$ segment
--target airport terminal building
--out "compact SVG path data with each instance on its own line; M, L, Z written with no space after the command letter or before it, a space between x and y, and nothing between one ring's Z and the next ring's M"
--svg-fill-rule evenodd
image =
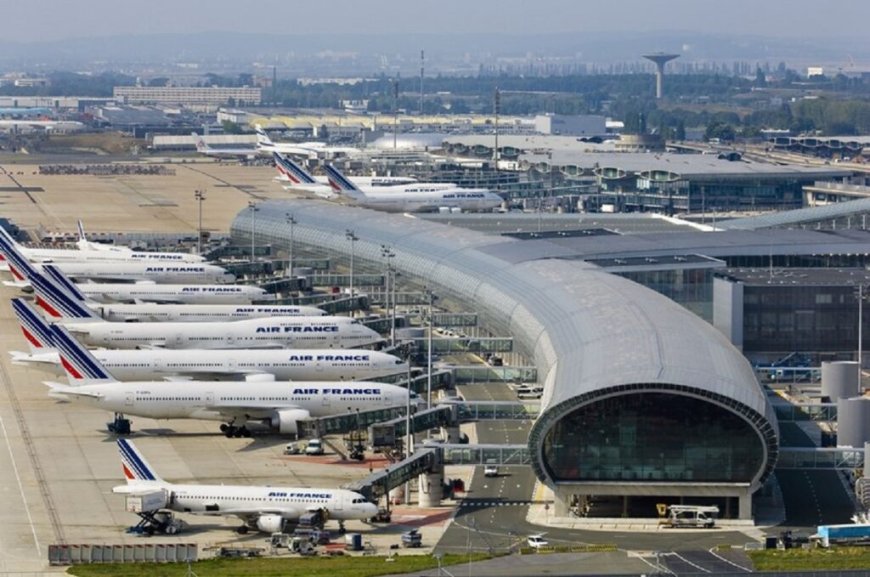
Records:
M720 504L725 518L752 518L752 495L771 474L777 459L779 436L773 411L747 360L718 330L665 296L589 263L548 253L547 245L487 234L414 218L313 201L271 201L258 204L256 213L244 208L235 218L230 233L242 245L253 240L287 250L292 235L288 215L294 216L294 245L326 251L347 263L353 253L357 267L384 270L383 246L391 249L393 265L406 283L429 287L445 302L454 302L479 313L480 324L492 333L513 336L514 350L535 364L544 390L540 415L530 431L529 446L535 473L556 494L555 514L567 515L572 505L591 495L623 498L625 513L637 509L633 504L661 498L673 502ZM347 227L353 228L356 240L348 240Z

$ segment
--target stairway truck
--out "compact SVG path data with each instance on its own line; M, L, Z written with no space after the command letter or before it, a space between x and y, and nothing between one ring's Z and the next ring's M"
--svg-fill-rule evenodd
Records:
M126 500L126 511L134 513L144 513L157 511L167 506L169 500L167 492L164 489L127 495Z

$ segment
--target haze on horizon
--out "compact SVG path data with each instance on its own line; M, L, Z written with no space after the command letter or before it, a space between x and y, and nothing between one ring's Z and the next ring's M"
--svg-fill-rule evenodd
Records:
M559 33L688 31L730 36L761 36L769 38L864 38L870 15L870 3L866 0L845 0L832 4L816 0L731 0L727 2L707 0L614 0L604 3L575 0L539 0L533 3L523 0L442 0L436 4L391 0L333 0L329 2L299 2L292 0L260 0L251 4L225 0L151 0L145 4L98 0L79 3L56 0L28 2L1 0L4 4L3 41L33 43L71 39L168 33L249 32L295 35L370 34L486 34L527 35Z

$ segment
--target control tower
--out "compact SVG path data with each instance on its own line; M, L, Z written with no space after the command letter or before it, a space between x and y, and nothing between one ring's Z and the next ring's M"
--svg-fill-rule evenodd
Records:
M668 54L661 52L642 56L656 64L656 98L660 100L663 96L663 80L665 64L670 61L679 57L679 54Z

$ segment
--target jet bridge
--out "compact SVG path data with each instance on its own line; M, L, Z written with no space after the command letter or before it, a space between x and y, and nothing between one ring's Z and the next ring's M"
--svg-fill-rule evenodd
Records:
M344 434L352 431L364 429L378 423L392 420L405 414L405 407L389 407L365 411L351 412L325 417L305 419L298 422L298 437L303 438L312 438L321 437L328 434Z
M344 488L360 493L372 502L376 502L394 488L398 487L411 480L417 478L421 473L433 472L441 465L439 448L425 447L416 451L405 459L383 470L375 472L363 479L344 486Z

